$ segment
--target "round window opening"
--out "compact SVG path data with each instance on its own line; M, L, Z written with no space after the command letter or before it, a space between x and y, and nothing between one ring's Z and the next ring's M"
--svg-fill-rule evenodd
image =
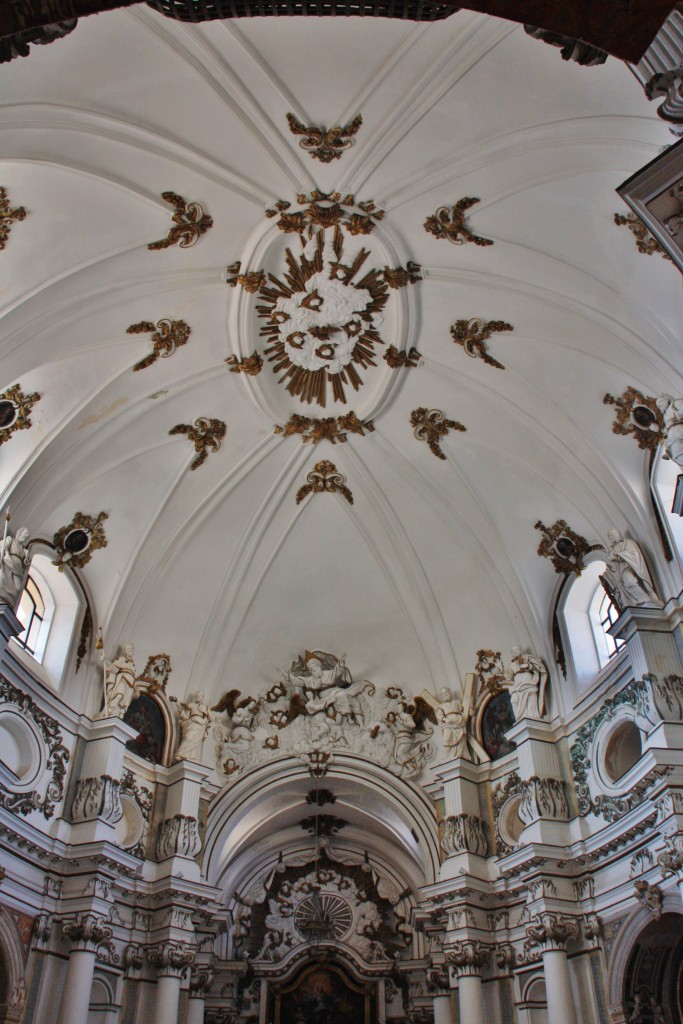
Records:
M608 777L612 782L617 782L637 763L642 754L641 733L633 721L629 719L621 724L610 736L605 752L604 761L605 770Z

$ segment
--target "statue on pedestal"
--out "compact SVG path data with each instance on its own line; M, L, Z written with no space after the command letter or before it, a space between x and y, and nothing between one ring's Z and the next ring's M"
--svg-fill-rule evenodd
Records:
M110 717L116 717L123 718L131 702L138 694L139 690L136 683L136 670L133 658L134 649L132 644L126 644L123 655L119 655L111 662L107 661L102 654L102 660L104 675L104 705L102 709L95 717L99 719Z
M683 470L683 398L675 398L667 393L656 398L656 404L662 415L664 426L664 434L665 456L676 462Z
M607 585L606 590L620 612L628 607L641 606L661 608L662 602L655 591L645 559L639 545L633 540L624 538L617 529L613 529L608 532L609 544L607 551L607 562L603 580Z
M490 760L483 748L467 728L473 709L473 700L474 674L467 674L465 682L465 688L462 700L456 697L447 686L440 689L440 700L426 690L420 695L434 711L441 730L442 745L449 759L458 758L481 762Z
M179 715L178 719L181 730L181 741L173 760L177 762L183 759L195 761L200 759L202 744L208 733L211 722L211 712L204 699L203 691L197 691L192 695L192 699L189 704L180 702L175 698L171 698L172 701L179 704Z
M15 610L24 587L31 559L28 548L29 538L29 531L23 527L18 529L14 537L5 531L0 558L0 603L5 603L13 610Z
M525 719L541 720L544 715L544 700L548 671L542 659L534 654L526 654L520 646L516 645L511 648L511 663L506 672L507 684L510 694L515 721Z

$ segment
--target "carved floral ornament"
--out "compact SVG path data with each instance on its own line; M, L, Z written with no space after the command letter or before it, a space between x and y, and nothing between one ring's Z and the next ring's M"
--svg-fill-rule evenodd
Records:
M446 456L440 446L440 442L451 430L465 432L466 428L461 423L447 418L441 410L421 407L411 411L410 420L416 439L426 442L431 452L439 459L445 460Z
M629 385L624 392L616 398L608 393L604 395L603 404L614 405L616 413L611 430L616 434L633 437L641 449L654 451L665 436L663 416L655 397L645 395Z
M410 260L405 267L371 266L372 253L366 248L349 250L349 236L370 235L385 213L372 201L358 202L353 194L314 191L297 195L298 209L282 199L266 210L266 217L277 218L277 228L284 233L298 235L300 249L286 248L283 270L276 274L262 267L246 270L238 260L228 267L226 283L260 299L254 310L262 323L259 333L264 340L263 354L272 365L273 372L294 398L326 407L329 390L333 401L347 402L347 387L357 391L363 384L363 372L377 365L378 347L385 345L379 330L392 291L417 283L421 278L421 267ZM261 353L255 350L251 356L232 356L226 362L231 372L259 373L263 364ZM384 356L389 367L416 366L419 355L414 349L404 354L391 345Z
M325 460L316 464L313 470L307 474L306 479L307 483L298 490L295 503L300 504L307 495L318 493L340 493L349 504L353 504L353 497L352 493L345 483L345 478L330 461Z
M103 524L108 518L108 514L103 511L93 517L80 512L75 514L70 524L57 531L53 537L56 556L52 563L62 572L67 565L73 568L82 568L89 563L94 551L107 546L107 540Z
M178 424L169 430L170 435L184 434L193 443L196 454L189 469L194 470L203 464L210 451L215 453L220 449L222 440L227 432L227 427L224 422L214 418L200 417L195 420L193 425L187 424Z
M450 208L446 206L439 207L433 215L428 216L423 226L427 232L432 234L438 239L445 239L457 245L461 245L470 242L480 246L489 246L494 244L493 240L482 237L472 232L465 222L466 211L479 202L479 198L471 197L463 197Z
M358 115L345 126L337 125L329 129L313 126L306 126L291 113L287 113L287 120L291 133L296 136L304 136L300 140L299 145L314 158L324 163L329 163L335 159L339 159L344 151L352 146L352 140L362 124L362 115Z
M30 414L34 404L40 400L41 396L37 393L26 394L21 391L21 384L16 384L0 394L0 445L11 438L14 432L32 427Z
M188 202L181 196L171 191L162 192L163 200L175 209L172 219L174 226L170 229L166 238L149 244L147 248L154 251L168 248L177 244L181 249L193 246L201 235L205 234L213 225L213 218L206 214L201 204L197 202Z
M333 444L347 442L347 433L353 433L362 436L375 430L372 421L361 422L352 410L347 414L337 417L330 417L318 419L296 414L292 414L285 425L275 427L275 433L287 437L299 434L303 443L311 442L314 446L325 439Z
M586 539L572 530L564 520L559 519L550 527L546 527L539 519L534 527L544 535L537 550L538 555L550 559L557 574L568 574L575 573L578 577L584 568L583 559L586 554L600 547L600 545L590 545Z
M450 331L453 341L457 344L461 345L468 356L481 359L486 363L497 368L504 369L504 365L490 355L486 343L492 334L514 330L511 324L503 321L491 321L487 322L477 316L468 320L463 319L459 320L451 327Z
M26 209L22 206L12 208L5 188L0 186L0 250L4 249L9 238L11 228L14 222L24 220L27 215Z
M614 223L618 226L627 226L634 236L638 250L641 254L651 255L658 252L667 260L672 261L671 257L662 247L658 241L650 232L644 223L633 211L625 215L617 213L614 216Z
M169 318L162 318L155 323L148 321L143 321L132 325L127 328L127 334L134 334L152 332L152 352L133 366L134 371L139 371L153 364L159 357L166 358L172 355L178 347L185 345L191 333L191 329L185 321L181 320L176 321Z

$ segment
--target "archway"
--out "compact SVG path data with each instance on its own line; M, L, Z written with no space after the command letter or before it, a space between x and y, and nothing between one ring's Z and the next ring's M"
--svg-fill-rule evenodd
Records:
M660 920L651 922L640 932L631 952L626 970L624 1000L626 1012L636 1019L638 1010L643 1024L659 1024L663 1021L673 1024L683 1024L683 920L679 914L665 913Z

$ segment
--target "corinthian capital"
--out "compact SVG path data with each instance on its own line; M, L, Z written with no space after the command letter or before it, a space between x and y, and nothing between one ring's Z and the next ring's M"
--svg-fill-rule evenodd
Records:
M483 967L487 965L490 959L490 950L489 946L479 941L471 940L460 940L449 946L445 953L445 961L458 977L480 975Z
M528 946L541 946L543 951L558 950L566 950L567 941L578 938L578 924L573 918L552 912L545 912L536 916L533 923L526 928Z
M91 913L78 914L74 919L62 922L62 932L72 942L74 950L96 952L98 946L112 938L112 928L105 925L105 921L102 916Z
M215 976L215 971L210 965L194 964L191 968L189 987L190 998L204 998L210 988Z
M161 943L147 950L147 957L149 961L156 969L159 976L169 975L182 978L195 959L195 951L183 942L172 942Z

